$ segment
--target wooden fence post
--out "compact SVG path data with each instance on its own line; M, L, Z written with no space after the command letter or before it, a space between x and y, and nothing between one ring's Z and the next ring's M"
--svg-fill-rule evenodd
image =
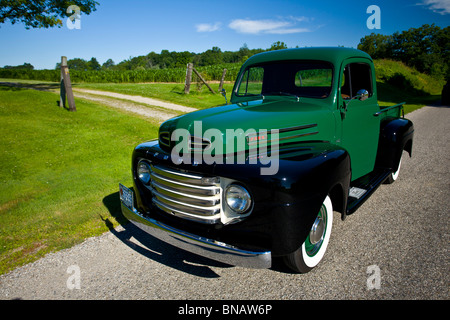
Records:
M63 56L61 58L61 65L60 70L61 68L60 79L60 97L59 106L62 108L66 107L65 106L66 95L64 83L63 72L63 66L67 66L67 57Z
M220 91L218 92L222 91L223 86L225 78L227 71L227 69L224 69L223 72L222 77L220 81L219 88L218 90Z
M193 70L195 73L199 78L208 88L214 95L215 93L215 92L203 78L195 68L193 68Z
M185 86L184 91L185 94L189 94L190 90L191 83L192 77L193 63L188 63L187 66L185 82Z
M67 58L63 56L61 59L61 76L62 80L61 87L61 91L60 95L61 97L60 102L60 106L64 107L65 105L65 98L67 94L67 99L69 107L69 111L76 111L76 107L75 104L74 99L71 82L69 73L69 69L67 65Z

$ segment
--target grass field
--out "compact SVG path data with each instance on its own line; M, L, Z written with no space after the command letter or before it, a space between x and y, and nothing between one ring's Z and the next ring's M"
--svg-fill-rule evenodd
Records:
M57 95L51 93L0 86L0 160L0 273L5 273L13 268L36 259L49 252L69 247L88 237L106 232L111 224L117 226L118 222L111 216L117 216L119 211L118 183L131 184L130 160L133 147L139 143L157 136L157 124L146 120L130 116L99 105L77 100L77 112L70 112L57 106Z

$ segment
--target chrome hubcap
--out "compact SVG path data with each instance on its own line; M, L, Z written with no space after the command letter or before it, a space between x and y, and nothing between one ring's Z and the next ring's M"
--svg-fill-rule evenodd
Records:
M305 242L305 247L307 255L311 256L311 257L315 255L320 249L324 240L325 235L326 231L327 221L327 211L325 206L323 205L318 215L315 220L311 229L308 237Z
M325 227L325 223L322 217L320 216L318 216L315 221L310 232L310 236L309 234L311 244L316 244L322 240L324 232Z

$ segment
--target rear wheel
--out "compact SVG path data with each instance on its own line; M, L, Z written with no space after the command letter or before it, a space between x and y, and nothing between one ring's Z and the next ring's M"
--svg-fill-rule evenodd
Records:
M297 272L304 273L308 272L314 268L322 260L329 242L332 227L333 217L333 209L330 197L328 195L324 201L319 212L307 237L302 246L292 253L284 257L285 262L288 267Z
M402 156L399 161L398 167L396 171L397 172L392 172L385 181L386 184L391 184L395 181L396 181L399 175L400 171L401 164L402 160Z

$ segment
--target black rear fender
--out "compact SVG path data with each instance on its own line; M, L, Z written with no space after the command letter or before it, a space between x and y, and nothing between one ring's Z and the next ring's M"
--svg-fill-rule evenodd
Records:
M380 167L389 168L394 172L397 171L400 159L404 150L408 152L411 157L412 155L412 149L414 130L413 124L410 120L402 118L395 119L386 119L381 124L378 152L377 155L376 166Z

